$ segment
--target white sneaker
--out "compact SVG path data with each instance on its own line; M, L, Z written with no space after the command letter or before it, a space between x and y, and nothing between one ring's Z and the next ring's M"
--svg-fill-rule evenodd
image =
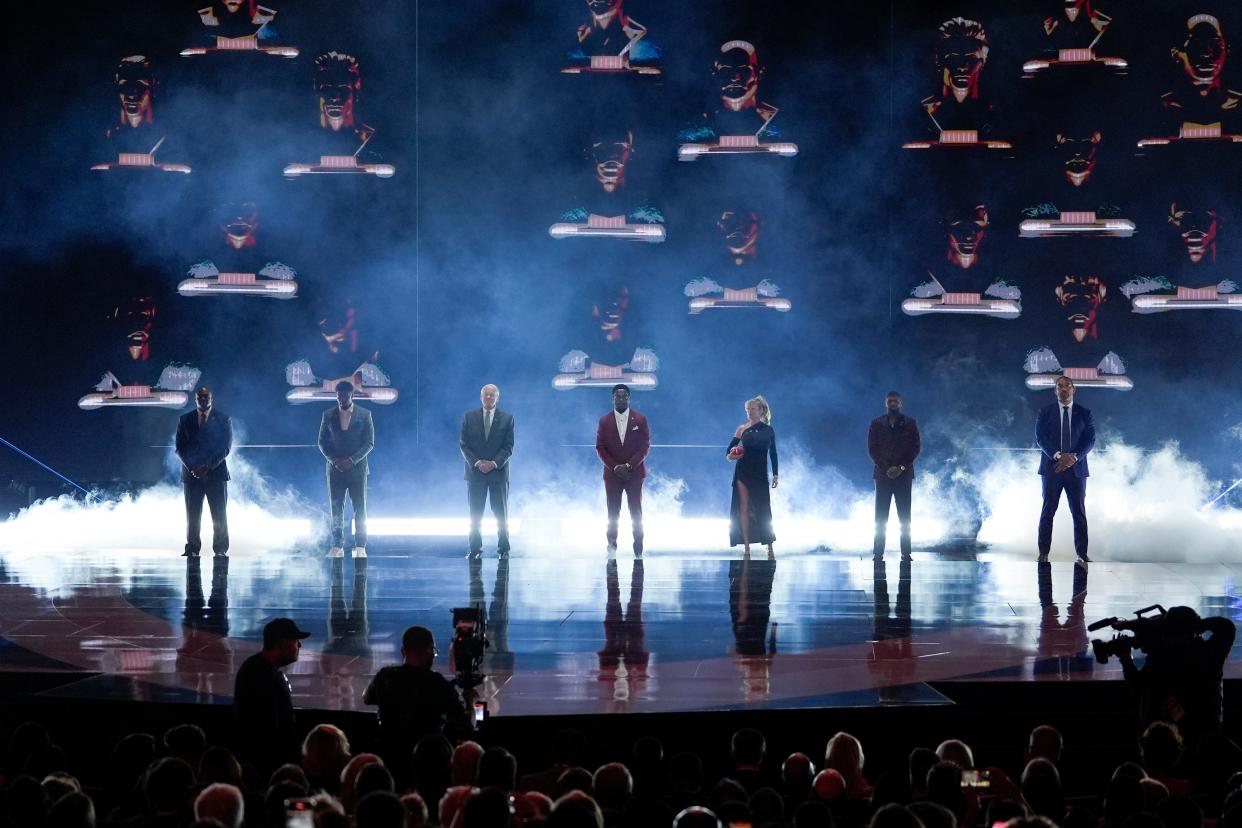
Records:
M353 547L352 554L355 559L363 559L367 558L367 553L365 547Z
M344 554L343 547L335 546L330 548L327 554L327 558L342 558Z

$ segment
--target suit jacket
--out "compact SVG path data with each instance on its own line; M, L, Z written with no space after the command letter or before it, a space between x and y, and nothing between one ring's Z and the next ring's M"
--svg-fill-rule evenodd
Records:
M873 480L887 479L887 469L891 466L905 466L906 470L898 479L914 477L914 461L921 451L921 439L916 419L903 414L899 416L895 426L889 426L887 412L871 422L868 434L868 452L874 464Z
M597 430L596 445L597 454L604 466L604 478L621 479L612 471L615 466L628 463L631 467L631 477L643 478L646 474L645 460L650 451L651 443L648 422L644 415L631 408L628 423L628 431L624 443L620 441L614 411L610 411L600 418Z
M1089 477L1089 471L1087 455L1094 448L1096 432L1093 417L1090 410L1074 402L1071 411L1070 435L1066 439L1066 451L1076 453L1080 459L1065 472L1079 478ZM1061 448L1060 404L1057 402L1044 407L1039 412L1036 424L1036 437L1041 453L1038 474L1043 475L1056 474L1054 456Z
M371 412L354 402L354 410L348 431L343 431L340 426L339 407L334 406L323 413L318 438L318 445L321 452L326 459L326 467L329 472L334 471L333 461L340 458L349 457L354 461L354 467L350 473L369 474L367 457L375 445L374 429Z
M493 414L490 432L485 439L483 409L479 407L469 411L464 415L460 430L459 446L464 462L464 479L476 482L484 482L499 476L506 481L509 476L509 461L514 448L514 417L508 412L496 408ZM473 466L478 460L492 460L498 467L487 475L481 472Z
M190 472L195 466L206 465L209 470L206 481L230 480L226 459L231 449L232 434L230 417L212 408L205 424L200 428L197 409L182 415L179 419L175 440L175 451L183 465L181 478L183 483L197 481Z

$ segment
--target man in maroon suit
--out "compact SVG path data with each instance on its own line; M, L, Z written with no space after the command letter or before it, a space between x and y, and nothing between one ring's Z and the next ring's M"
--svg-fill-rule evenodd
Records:
M646 475L645 460L650 450L650 433L646 417L629 407L630 389L624 383L613 386L613 411L600 418L597 431L596 446L597 454L604 466L603 476L605 487L608 515L607 541L609 553L615 553L617 544L617 526L620 513L622 493L626 495L632 522L634 554L639 557L643 550L643 534L641 500L643 480Z

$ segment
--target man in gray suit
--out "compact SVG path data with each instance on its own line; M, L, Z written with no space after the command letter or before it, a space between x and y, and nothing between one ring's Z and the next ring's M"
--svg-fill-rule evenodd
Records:
M502 411L497 407L500 394L497 385L487 384L480 391L481 408L468 411L464 416L460 431L459 447L464 460L464 477L466 481L470 515L469 558L481 557L482 545L480 527L485 501L490 497L492 511L497 523L499 556L506 556L510 549L507 521L507 502L509 482L509 460L514 448L514 418L510 413Z
M344 514L345 498L348 493L353 506L354 518L354 541L353 554L355 558L366 558L366 498L369 470L367 457L375 445L374 430L371 412L353 403L354 385L347 381L340 381L336 387L338 405L324 412L319 430L318 445L327 462L326 471L331 510L332 545L328 553L328 558L342 558L344 553Z

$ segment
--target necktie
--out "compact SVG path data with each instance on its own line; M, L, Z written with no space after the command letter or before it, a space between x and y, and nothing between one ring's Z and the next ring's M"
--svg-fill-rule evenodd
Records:
M206 413L199 411L199 423L200 428L205 424L206 418Z
M493 412L490 410L485 411L484 426L484 434L485 440L489 439Z
M1067 441L1069 437L1070 424L1069 421L1069 408L1064 406L1061 409L1061 431L1060 450L1063 452L1067 450Z

